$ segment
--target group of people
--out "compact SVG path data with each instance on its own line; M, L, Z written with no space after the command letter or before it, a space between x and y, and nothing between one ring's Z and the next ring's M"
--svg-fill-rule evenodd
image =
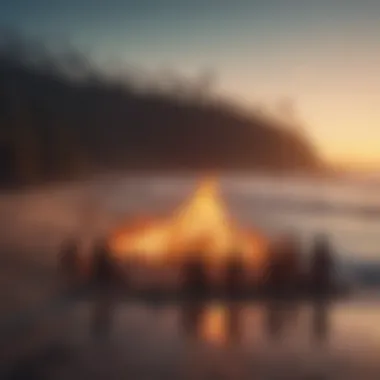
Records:
M307 270L303 266L303 261L306 257L295 239L285 239L278 244L274 244L272 248L268 253L266 264L262 271L260 280L255 282L248 281L252 289L247 289L247 285L244 280L244 264L238 254L233 255L226 261L223 276L222 293L234 296L252 291L259 291L290 295L302 292L325 295L332 291L334 286L334 269L333 254L328 239L323 236L318 236L315 240L312 248L311 257L308 261ZM184 290L191 294L200 295L211 291L212 286L209 280L205 263L197 256L184 263L183 274Z
M309 256L303 255L302 250L294 239L289 239L283 246L276 249L271 253L267 267L266 281L265 283L268 288L274 291L283 291L293 292L302 290L314 293L325 294L333 290L334 284L334 270L333 253L328 238L324 236L317 236L311 248L311 253ZM302 261L308 259L305 267Z
M302 291L325 294L332 290L334 284L333 271L334 267L332 250L327 237L320 236L315 239L312 249L311 255L305 256L295 239L285 239L278 244L274 244L268 255L266 264L262 271L260 281L255 282L255 290L259 289L265 292L284 293L291 294ZM73 284L84 282L103 287L122 282L125 286L128 281L128 272L124 270L118 265L113 257L106 240L100 240L94 245L90 255L81 254L78 242L70 239L63 247L61 253L61 270L67 282ZM196 295L204 295L212 289L207 265L202 259L202 255L193 254L182 263L182 282L180 286L185 293ZM237 252L226 260L224 267L222 290L223 294L232 295L237 295L247 291L246 278L244 264ZM309 256L307 270L303 265L303 260Z
M60 254L60 270L64 277L65 282L73 286L85 283L103 287L109 286L125 279L118 271L118 267L109 248L106 240L99 240L92 248L90 254L82 254L79 240L71 239L62 246Z
M260 282L250 282L255 284L255 288L247 286L244 264L239 254L231 255L224 264L222 288L218 288L222 295L234 297L246 294L253 291L273 292L280 295L288 294L295 294L306 289L309 293L326 295L330 292L333 284L333 267L332 252L327 238L319 237L315 240L307 271L302 270L302 251L294 241L289 240L285 243L274 246L268 257L266 266ZM116 299L114 298L115 290L130 288L130 267L122 268L113 257L106 240L100 240L92 248L90 254L83 255L79 242L75 240L70 240L62 246L60 261L60 269L64 277L65 283L70 285L73 290L84 284L93 286L97 297L94 305L93 324L94 335L105 336L112 325L111 320ZM178 290L188 296L195 296L195 301L213 290L207 265L202 259L202 255L193 255L181 265L182 282ZM190 311L188 324L193 325L191 315L194 313ZM272 322L272 329L276 329L276 317ZM318 324L323 327L323 319L319 318L322 322ZM317 298L324 302L325 298Z
M99 240L92 248L90 254L84 254L78 240L73 239L66 242L62 247L60 254L60 271L63 276L63 280L69 291L76 291L84 285L89 286L95 296L94 301L94 309L92 315L91 327L93 335L99 337L103 337L107 336L112 325L113 308L115 303L113 296L118 285L125 282L126 278L124 274L120 272L120 269L110 250L106 240Z

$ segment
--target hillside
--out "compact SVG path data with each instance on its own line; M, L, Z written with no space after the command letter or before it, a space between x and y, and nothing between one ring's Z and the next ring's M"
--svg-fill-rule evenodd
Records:
M59 178L66 178L102 168L133 170L173 171L192 170L235 170L300 171L315 172L320 169L320 161L310 142L295 129L284 127L280 122L269 119L259 114L243 112L229 104L195 94L184 96L151 88L138 89L127 81L118 81L92 69L81 61L64 58L59 59L34 52L26 54L21 48L13 50L3 46L0 52L0 147L3 183L12 182L44 181Z

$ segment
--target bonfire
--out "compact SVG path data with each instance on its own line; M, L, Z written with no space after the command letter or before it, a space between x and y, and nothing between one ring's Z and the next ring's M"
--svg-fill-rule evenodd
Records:
M136 257L155 264L180 263L191 255L201 254L204 261L212 265L222 264L233 255L239 255L245 266L261 269L267 257L268 242L264 234L253 228L244 228L230 216L223 200L216 180L205 180L200 183L195 192L190 198L176 209L173 214L165 218L157 219L153 218L140 222L124 224L110 235L110 247L117 259L128 259Z

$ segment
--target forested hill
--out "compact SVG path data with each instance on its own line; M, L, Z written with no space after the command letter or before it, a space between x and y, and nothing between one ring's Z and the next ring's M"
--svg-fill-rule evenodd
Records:
M167 171L222 169L227 170L257 170L280 171L296 170L314 172L320 169L320 161L311 144L294 128L285 127L279 122L253 112L249 114L238 110L237 108L196 91L188 91L186 95L161 90L154 86L141 89L125 80L118 81L98 72L92 71L87 64L65 58L61 62L42 55L36 60L36 53L26 55L3 46L0 52L0 148L3 182L21 180L42 181L54 178L64 178L94 170L98 167L113 169Z

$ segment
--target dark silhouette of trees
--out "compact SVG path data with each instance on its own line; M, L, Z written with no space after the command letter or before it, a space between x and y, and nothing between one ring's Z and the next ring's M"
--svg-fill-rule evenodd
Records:
M155 88L154 84L140 86L127 78L116 78L98 70L87 60L74 51L53 55L39 45L28 43L15 39L11 44L6 38L0 45L0 150L12 147L14 160L10 165L15 168L16 183L64 179L102 169L147 170L206 170L223 169L283 171L290 170L301 170L314 171L320 169L320 162L312 146L296 129L286 128L279 122L265 117L258 112L247 113L230 104L216 99L208 94L214 78L208 71L193 85L182 80L181 88L187 85L190 96L181 96L174 91L165 91Z

